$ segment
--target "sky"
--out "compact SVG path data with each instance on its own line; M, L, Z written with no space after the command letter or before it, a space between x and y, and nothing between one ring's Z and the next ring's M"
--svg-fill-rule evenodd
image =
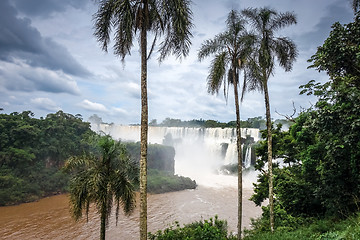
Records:
M140 57L138 45L136 41L130 55L125 58L125 64L121 63L120 58L114 55L111 48L106 54L94 37L93 15L98 9L94 0L0 0L0 107L3 113L21 112L31 110L38 119L59 110L75 115L80 113L85 121L94 114L101 117L104 122L120 124L140 124ZM208 94L206 82L211 58L198 62L197 52L204 41L225 30L225 21L231 9L240 10L250 7L271 7L280 12L292 11L297 17L297 24L282 29L277 35L290 37L297 45L299 54L291 72L286 72L277 65L275 73L269 80L269 89L272 119L279 119L286 115L292 115L294 102L297 113L304 108L308 108L317 101L314 97L299 95L299 86L311 80L324 81L328 79L325 73L319 73L314 69L308 69L308 60L329 35L332 24L338 21L343 24L351 22L353 18L350 0L221 0L193 0L192 5L194 27L191 50L187 57L179 60L171 56L159 65L158 56L155 52L148 62L148 86L149 120L156 119L158 123L168 117L185 120L200 119L211 119L223 122L236 120L233 94L230 92L227 102L222 93L215 95ZM264 96L260 93L252 92L246 94L240 108L241 119L245 120L252 117L265 116Z

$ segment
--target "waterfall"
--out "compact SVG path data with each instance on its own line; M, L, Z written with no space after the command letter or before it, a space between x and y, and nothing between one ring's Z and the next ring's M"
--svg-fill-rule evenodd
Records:
M244 166L245 168L249 168L251 165L251 145L248 145L248 147L246 149L244 161Z
M175 173L183 172L185 168L188 170L203 169L201 170L213 171L223 165L233 164L237 164L236 129L232 128L202 128L180 127L154 127L150 126L148 132L148 139L149 143L171 145L175 148ZM112 124L92 124L92 129L97 132L103 132L110 135L115 139L126 141L140 141L140 126L128 126ZM251 161L251 146L248 142L255 142L259 141L260 137L259 129L251 128L242 128L241 133L243 140L246 138L242 146L245 152L244 159L244 167L250 167Z

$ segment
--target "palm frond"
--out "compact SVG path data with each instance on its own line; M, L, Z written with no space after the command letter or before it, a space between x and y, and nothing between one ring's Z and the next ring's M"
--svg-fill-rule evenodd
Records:
M357 13L360 9L360 0L352 0L352 7L355 13Z
M259 13L260 13L258 9L256 8L247 8L243 10L242 9L241 14L244 16L249 20L251 21L249 23L255 31L261 31L261 30L263 27L262 19L261 18Z
M161 0L161 8L160 12L162 17L164 28L164 40L161 42L159 50L160 55L159 60L160 62L164 60L168 55L172 54L179 58L183 56L187 56L189 52L190 48L192 35L191 30L194 26L192 22L192 12L190 8L191 0Z
M199 61L201 61L207 57L210 57L208 56L221 52L223 52L228 49L227 48L225 41L226 36L223 34L219 34L213 39L206 40L201 46L198 52L198 57Z
M121 205L125 214L128 215L134 210L136 201L135 198L134 189L134 185L133 185L131 180L125 172L119 170L114 172L112 176L112 180L111 191L112 192L115 199L116 207L116 223L118 220L118 216L119 210Z
M264 84L263 77L260 66L259 66L255 55L255 57L250 58L246 68L245 70L246 82L244 85L246 87L247 91L252 91L256 90L262 92L263 92Z
M245 95L245 94L247 90L247 74L245 70L244 72L243 85L241 95L240 101L243 102Z
M291 71L294 61L295 61L298 54L296 46L294 42L293 41L286 37L279 37L273 42L274 48L274 52L276 55L279 62L279 65L285 69L285 71Z
M244 31L242 35L237 36L236 42L238 43L238 46L236 58L238 59L238 63L240 60L240 64L239 62L238 67L240 69L244 68L247 62L247 60L255 50L254 47L257 40L257 38L255 34Z
M227 54L226 52L222 52L222 53L217 54L213 60L212 61L210 67L209 75L207 79L207 82L208 92L212 94L218 93L220 88L224 81L226 74L226 68L227 62L226 57L227 59Z
M69 172L76 170L81 170L85 168L92 167L94 166L96 161L96 157L94 155L90 154L85 154L78 156L72 156L67 159L63 168L64 171Z
M156 32L153 40L152 43L150 50L147 57L147 60L149 60L152 54L155 47L158 35L158 33Z
M95 30L94 34L98 42L102 43L102 50L106 51L106 53L108 49L108 45L110 41L111 25L112 21L111 20L113 16L113 12L115 1L113 0L100 0L99 3L99 7L97 12L93 15L93 19L95 22L94 26Z
M294 13L290 12L286 12L284 13L280 13L275 16L272 20L269 27L269 30L273 32L287 26L298 23L297 22L296 16Z
M82 217L82 211L86 209L86 214L88 217L89 204L91 200L91 198L89 186L89 175L85 173L87 172L83 172L78 176L73 178L70 183L70 195L71 211L73 216L76 221Z
M123 205L123 210L126 215L129 215L134 209L136 205L134 190L134 186L128 181L127 180L124 184L123 191L120 197L122 205Z
M233 10L231 10L226 21L227 26L227 30L231 35L236 36L245 29L245 22L246 22L237 11Z
M118 4L114 6L112 24L115 30L115 34L114 41L115 41L114 48L114 54L120 56L123 62L126 55L130 54L130 50L133 45L134 35L137 28L136 26L138 18L137 14L138 12L138 8L134 7L129 0L125 0L121 1L117 1Z

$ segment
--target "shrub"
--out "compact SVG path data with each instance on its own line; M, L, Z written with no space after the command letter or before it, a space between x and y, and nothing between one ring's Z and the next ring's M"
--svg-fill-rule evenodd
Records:
M227 222L224 220L219 220L216 215L215 218L211 218L208 220L201 221L197 221L193 223L187 224L182 227L176 221L175 226L169 227L162 231L160 230L154 234L150 233L148 235L150 240L215 240L213 239L220 240L236 240L236 236L228 235L227 228Z

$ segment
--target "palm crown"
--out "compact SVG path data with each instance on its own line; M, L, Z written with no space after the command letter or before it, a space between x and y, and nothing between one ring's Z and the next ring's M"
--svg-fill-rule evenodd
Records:
M274 10L267 8L253 9L255 8L249 8L242 11L242 13L249 21L253 28L254 34L256 35L256 39L254 49L255 49L251 64L249 64L249 77L247 82L249 90L253 90L257 89L263 92L263 84L266 84L270 76L273 74L275 66L275 57L278 61L280 66L286 70L284 71L290 71L295 60L298 54L295 43L287 37L276 37L275 32L286 26L296 24L296 18L294 14L289 12L283 13L279 13Z
M189 51L191 43L190 39L192 35L190 31L193 26L191 17L192 13L189 7L190 1L184 0L99 0L99 10L94 14L95 26L95 32L94 34L99 42L102 43L102 50L107 51L111 39L110 36L112 30L114 30L114 54L120 56L122 60L130 53L136 34L144 25L145 29L154 35L154 39L150 50L149 57L152 52L159 37L165 36L159 47L160 56L158 60L162 61L167 55L173 54L177 57L186 56Z
M251 52L251 46L254 40L254 36L246 31L245 26L245 22L237 12L234 10L230 12L226 22L227 27L226 31L214 37L214 39L206 40L202 45L198 53L199 61L214 54L214 58L211 63L209 74L207 80L208 88L208 92L212 94L218 93L223 84L224 90L224 94L226 97L226 86L230 84L234 85L235 80L237 85L239 81L238 69L239 70L243 68L247 58ZM233 71L235 71L235 79L233 76Z

